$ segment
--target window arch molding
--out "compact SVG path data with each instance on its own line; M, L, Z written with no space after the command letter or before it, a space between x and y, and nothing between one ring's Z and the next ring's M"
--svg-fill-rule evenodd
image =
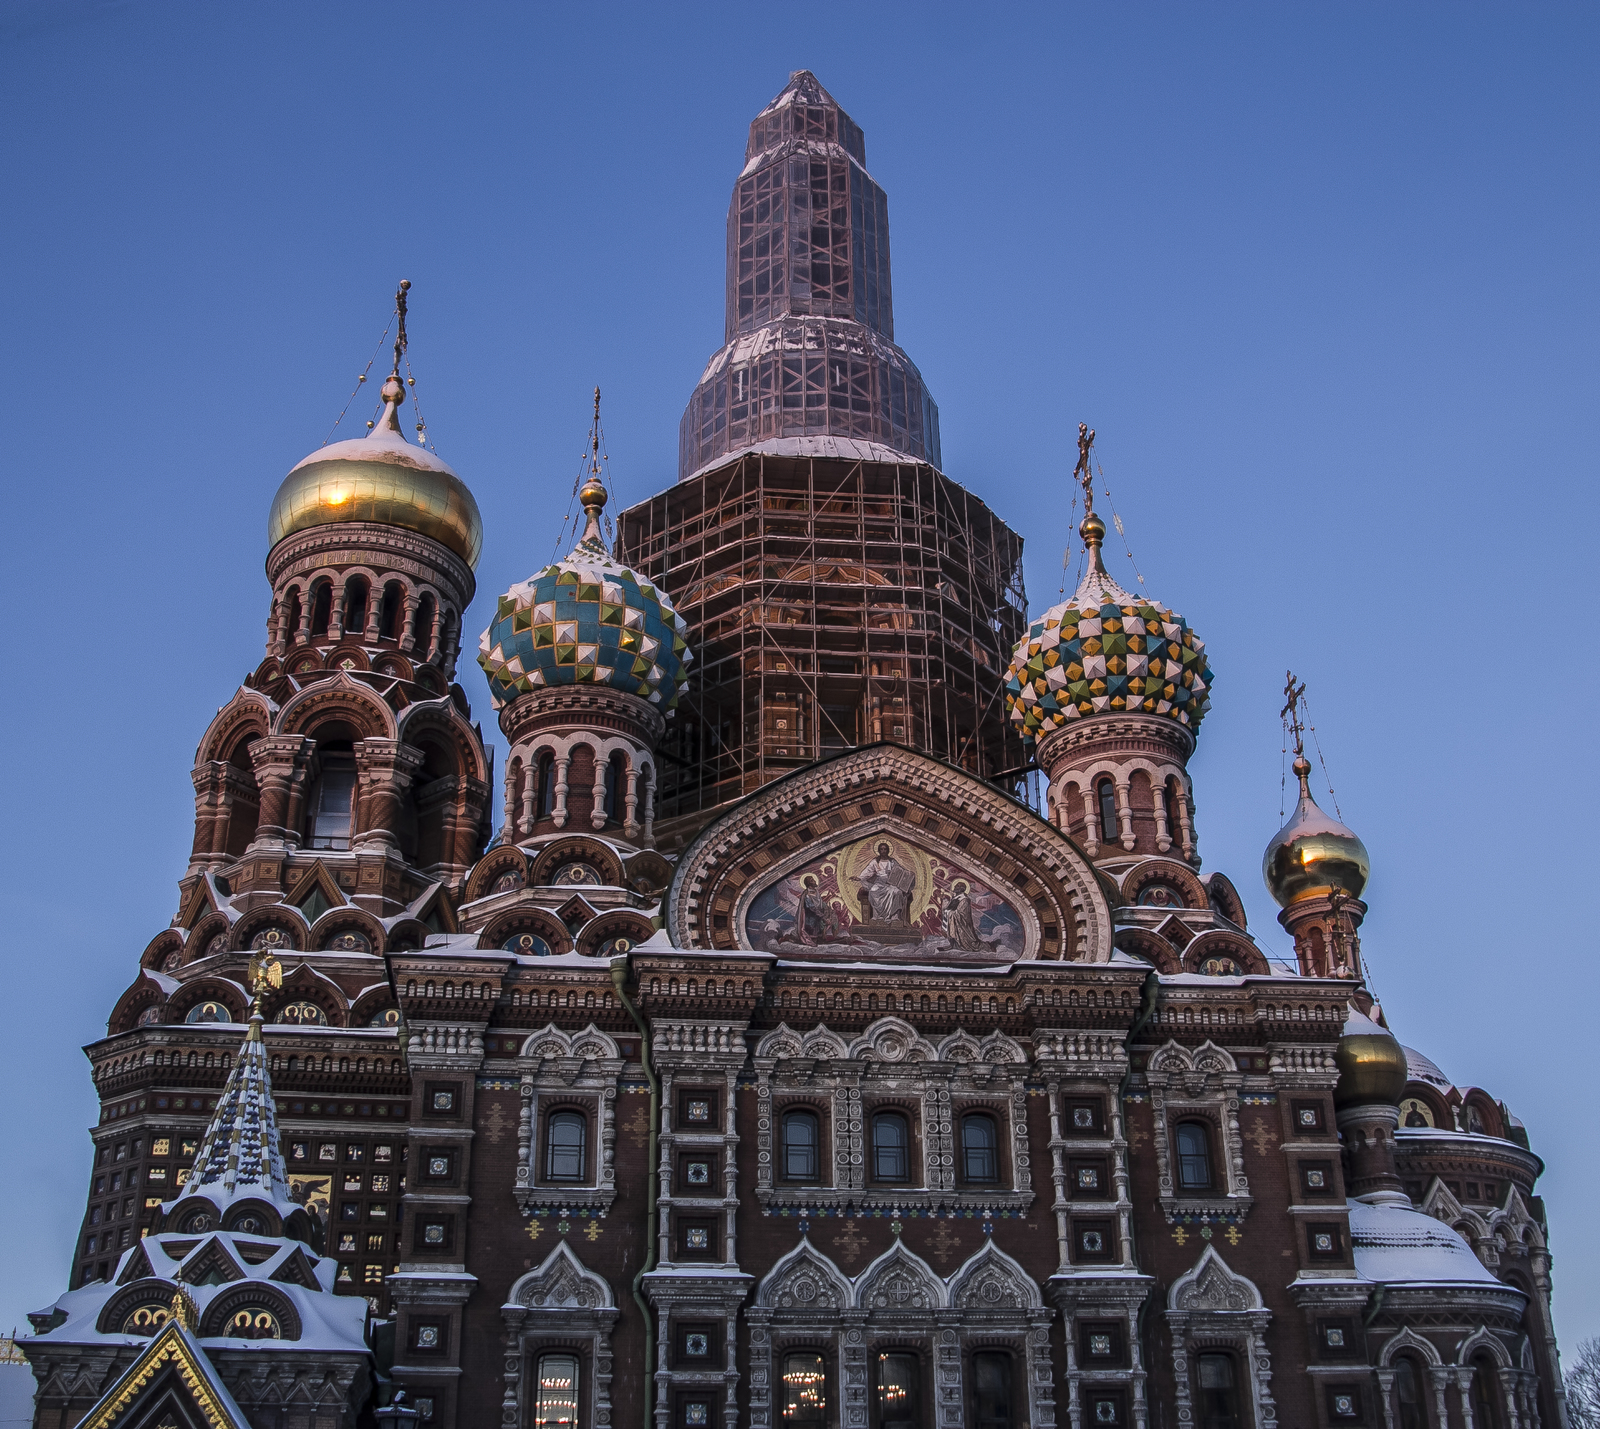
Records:
M593 1025L571 1034L552 1023L526 1038L517 1056L522 1107L518 1122L518 1156L515 1195L524 1215L537 1209L580 1208L608 1211L616 1197L614 1157L615 1151L617 1085L624 1063L616 1042ZM552 1180L547 1174L547 1133L552 1116L574 1111L587 1116L582 1180Z
M612 1337L619 1314L611 1288L605 1279L586 1267L568 1241L562 1239L539 1266L525 1273L511 1286L501 1310L510 1346L516 1351L516 1378L508 1386L508 1423L530 1423L538 1392L537 1375L542 1354L572 1353L579 1361L579 1422L585 1425L611 1423Z
M1265 1336L1272 1317L1257 1287L1249 1279L1232 1271L1212 1244L1207 1244L1193 1267L1173 1282L1168 1292L1165 1314L1171 1335L1176 1417L1179 1423L1192 1423L1199 1353L1221 1351L1232 1354L1241 1382L1239 1387L1252 1412L1250 1421L1262 1429L1276 1429L1277 1415L1270 1388L1272 1367Z
M1171 1040L1151 1056L1145 1073L1154 1117L1159 1203L1169 1219L1184 1213L1228 1213L1243 1219L1253 1203L1245 1173L1239 1114L1243 1074L1230 1054L1209 1040L1192 1051ZM1178 1124L1190 1120L1209 1124L1215 1131L1211 1189L1203 1191L1184 1188L1180 1181L1175 1138Z

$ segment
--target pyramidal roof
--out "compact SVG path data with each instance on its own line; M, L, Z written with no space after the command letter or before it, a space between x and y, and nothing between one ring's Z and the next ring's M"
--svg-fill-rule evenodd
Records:
M257 1003L242 1047L203 1138L192 1171L175 1204L192 1197L204 1196L222 1210L228 1203L249 1197L267 1200L280 1206L286 1215L297 1207L290 1195L275 1117L275 1108L266 1053L262 1036L262 1017Z

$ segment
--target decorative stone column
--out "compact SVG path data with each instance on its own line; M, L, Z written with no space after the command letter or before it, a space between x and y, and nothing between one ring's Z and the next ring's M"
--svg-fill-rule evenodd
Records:
M1115 790L1118 809L1122 844L1124 849L1131 852L1136 845L1131 804L1131 786L1128 778L1122 778L1115 781Z
M260 795L260 814L252 848L293 848L300 847L308 764L315 748L315 742L300 734L261 737L248 747Z
M653 831L656 776L653 764L647 771L644 799L644 808L642 838L642 843L645 848L655 848Z
M571 757L570 752L564 752L555 759L556 781L552 818L557 829L565 827L568 818L567 803L568 784L567 780Z
M413 592L409 592L405 595L399 639L399 647L404 654L411 655L417 645L414 627L415 618L419 603L419 597Z
M625 770L626 786L626 797L624 815L624 834L631 840L639 835L638 808L639 797L638 784L638 775L633 757L630 753L626 758Z
M405 795L424 759L422 751L390 739L367 738L354 745L358 775L357 831L352 844L358 848L399 848L398 834Z

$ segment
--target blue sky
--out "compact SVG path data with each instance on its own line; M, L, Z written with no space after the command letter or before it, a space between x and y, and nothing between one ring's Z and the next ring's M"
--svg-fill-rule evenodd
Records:
M412 363L433 441L476 492L488 529L470 632L486 623L495 594L549 558L569 498L595 384L604 388L614 501L628 505L672 480L681 407L722 331L723 219L749 121L797 67L810 67L865 129L869 169L889 193L897 333L941 405L945 467L1026 535L1029 598L1041 610L1059 589L1076 422L1088 420L1148 590L1184 613L1208 643L1218 683L1193 767L1202 855L1239 885L1263 943L1287 950L1257 870L1279 820L1283 670L1304 676L1342 811L1373 854L1364 953L1393 1027L1454 1077L1507 1100L1545 1160L1562 1340L1600 1333L1600 1242L1590 1234L1596 1045L1594 572L1600 11L1555 5L623 6L96 3L13 0L0 6L5 547L0 590L10 623L3 858L9 1028L0 1045L0 1142L11 1170L12 1232L0 1254L0 1328L59 1293L84 1200L94 1099L82 1054L173 906L192 831L191 760L206 722L263 654L265 515L282 473L322 440L383 329L397 278L412 279ZM462 677L479 718L491 722L485 689L470 664Z

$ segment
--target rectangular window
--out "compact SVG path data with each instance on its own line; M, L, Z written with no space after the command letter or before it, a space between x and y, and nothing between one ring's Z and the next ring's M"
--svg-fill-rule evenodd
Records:
M920 1406L920 1363L915 1355L902 1352L880 1352L875 1356L874 1392L877 1429L924 1429Z
M781 1396L781 1423L794 1429L826 1429L828 1422L827 1390L825 1364L822 1355L810 1352L787 1354L783 1361Z
M1012 1429L1014 1422L1012 1407L1012 1361L1009 1353L992 1351L974 1353L972 1360L972 1386L971 1393L974 1429Z
M533 1418L534 1429L574 1429L578 1422L579 1362L575 1355L561 1353L547 1353L540 1356L537 1365L537 1386Z
M323 756L311 833L312 849L347 850L350 846L354 790L357 776L354 762L335 755Z

